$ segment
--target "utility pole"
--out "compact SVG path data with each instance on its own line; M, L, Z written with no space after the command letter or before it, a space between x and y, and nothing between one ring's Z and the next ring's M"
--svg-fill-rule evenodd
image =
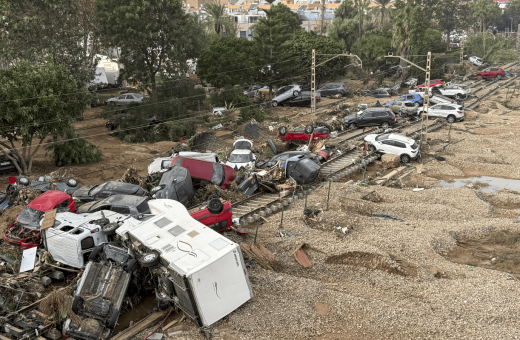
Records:
M426 111L426 118L424 114L421 115L421 136L419 150L421 150L422 144L423 139L427 138L428 120L428 113L430 94L429 96L429 91L432 90L432 95L434 90L430 88L430 81L431 59L431 52L428 52L427 59L426 70L426 74L425 85L426 83L424 98L423 112ZM426 119L426 125L424 123Z
M360 67L362 68L362 60L356 55L346 52L342 54L318 54L324 56L332 56L332 57L317 65L315 63L315 49L313 49L312 52L311 78L311 113L313 116L313 124L314 122L314 117L316 109L316 97L315 99L316 87L315 70L318 66L322 65L331 60L341 56L348 57L353 57L358 59L360 63Z
M322 0L322 4L321 21L321 27L320 34L323 35L324 35L324 27L325 11L325 0Z
M520 48L520 23L517 27L516 38L516 45L518 51Z
M460 63L462 67L463 65L464 49L464 45L465 41L463 38L461 41L461 46L460 59Z

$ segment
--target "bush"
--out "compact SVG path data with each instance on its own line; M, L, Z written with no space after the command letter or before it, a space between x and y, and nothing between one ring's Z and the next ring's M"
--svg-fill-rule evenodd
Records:
M211 107L215 107L234 106L235 108L239 108L251 105L253 104L252 100L247 96L244 95L242 89L238 87L234 88L228 88L221 91L216 92L212 93L208 100Z
M270 114L270 111L262 111L256 106L249 106L240 109L240 113L239 114L240 118L237 124L242 124L248 122L252 119L254 118L257 122L261 122L265 121Z
M53 159L57 167L58 166L94 163L100 162L102 157L102 152L94 145L79 136L75 130L71 130L66 133L65 138L69 141L60 142L56 141L45 149L53 151Z

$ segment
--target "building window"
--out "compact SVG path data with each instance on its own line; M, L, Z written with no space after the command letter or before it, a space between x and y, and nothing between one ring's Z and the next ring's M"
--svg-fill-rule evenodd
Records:
M247 31L240 31L240 38L247 38Z

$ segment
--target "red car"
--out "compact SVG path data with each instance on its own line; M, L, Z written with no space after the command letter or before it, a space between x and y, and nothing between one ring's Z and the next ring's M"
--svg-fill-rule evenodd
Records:
M328 128L324 127L317 127L315 128L310 124L303 129L299 129L291 131L288 131L287 127L283 126L279 127L279 137L282 141L289 142L296 144L303 144L308 143L312 136L312 140L315 141L328 138L330 133Z
M71 196L63 192L55 190L51 190L42 194L32 201L17 217L15 222L10 225L4 235L4 240L11 245L26 249L34 247L38 245L40 238L40 227L39 223L45 212L49 211L56 208L61 210L60 207L65 211L76 212L76 205Z
M444 83L439 79L435 80L430 80L429 85L426 87L440 87L444 86ZM423 84L416 86L416 88L422 88L426 86L426 84Z
M486 78L494 78L498 80L503 79L506 75L506 74L504 70L500 68L489 68L485 70L477 73L474 76L481 79Z
M179 156L176 156L172 161L172 166L180 166L188 170L192 178L197 180L204 181L217 185L224 189L228 189L230 184L235 178L236 171L232 168L226 165L197 159Z
M232 223L232 205L230 201L226 201L222 202L218 197L212 198L210 197L207 207L201 210L191 213L190 214L193 218L214 230L214 231L221 232L231 227Z

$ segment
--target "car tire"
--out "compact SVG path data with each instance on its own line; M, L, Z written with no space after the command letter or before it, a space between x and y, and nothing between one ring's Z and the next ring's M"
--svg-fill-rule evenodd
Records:
M455 116L451 115L450 114L447 118L447 122L451 124L455 122L456 121Z
M279 134L281 137L285 137L287 133L287 128L286 126L281 126L278 130L279 132Z
M272 101L272 105L273 107L277 107L278 105L277 101Z
M300 91L295 90L297 91L293 91L293 95L294 97L298 96L299 92Z
M213 199L220 199L218 195L214 194L212 194L208 197L208 201L209 201Z
M91 261L96 261L98 257L98 256L102 250L103 250L104 246L103 244L96 246L92 251L89 256L88 260Z
M502 79L502 75L501 74L497 74L495 78L497 79L495 80L501 80Z
M220 214L223 210L224 206L220 199L213 199L209 201L208 206L208 210L211 214L216 215Z
M109 103L110 106L114 106L117 104L113 101L112 101L110 102Z
M73 179L68 179L66 182L66 184L70 187L76 187L77 185L77 181Z
M348 129L352 129L353 130L357 128L357 125L354 123L352 123L348 125Z
M410 162L411 159L410 156L409 156L405 154L403 154L402 156L401 154L400 160L401 158L401 163L405 164Z
M278 154L277 149L273 141L269 139L268 141L267 139L267 143L271 149L274 155Z
M309 135L309 136L313 134L314 128L312 124L307 124L309 125L305 126L304 130L305 134Z
M111 236L115 234L116 230L119 226L117 223L109 223L100 227L103 234L107 236Z
M152 251L153 252L146 253L141 257L139 258L139 262L144 268L152 267L158 264L160 259L160 256L158 252Z
M387 129L389 127L389 123L387 122L383 122L381 125L381 126L383 129Z
M376 147L373 145L369 145L369 150L373 152L376 151Z
M73 312L78 313L79 309L79 304L80 306L81 300L82 299L79 295L75 295L73 298L72 304L71 308Z

